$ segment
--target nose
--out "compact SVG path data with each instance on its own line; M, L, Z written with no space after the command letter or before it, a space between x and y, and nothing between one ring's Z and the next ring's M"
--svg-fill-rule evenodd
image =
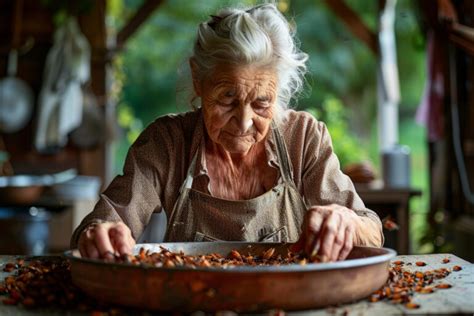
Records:
M253 124L253 117L252 112L253 112L250 105L242 105L239 110L237 116L238 123L240 131L243 133L247 132L252 126Z

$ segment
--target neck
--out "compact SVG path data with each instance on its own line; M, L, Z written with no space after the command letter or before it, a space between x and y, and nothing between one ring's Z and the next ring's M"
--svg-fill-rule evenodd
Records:
M243 153L232 153L228 151L222 146L213 142L209 138L206 141L206 154L214 157L218 159L223 161L234 169L234 168L239 169L247 167L253 167L257 161L257 157L264 153L265 147L263 141L256 144L251 147L247 152Z
M209 188L211 195L222 198L234 200L243 200L253 198L264 193L274 186L277 180L278 172L273 168L269 166L266 158L265 145L263 141L256 144L245 154L236 154L230 153L217 144L210 142L206 142L205 153L207 164L210 184Z

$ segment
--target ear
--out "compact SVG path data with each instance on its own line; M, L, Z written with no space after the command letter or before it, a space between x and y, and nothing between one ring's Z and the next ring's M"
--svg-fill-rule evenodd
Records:
M198 74L199 72L199 67L196 62L193 56L189 60L189 64L191 69L191 73L193 82L194 91L196 94L196 95L200 97L201 95L201 86Z

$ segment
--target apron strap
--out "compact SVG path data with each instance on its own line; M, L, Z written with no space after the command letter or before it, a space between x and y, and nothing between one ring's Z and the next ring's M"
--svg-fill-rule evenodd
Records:
M288 153L284 140L275 122L272 120L272 129L274 137L276 144L277 154L280 164L280 168L282 176L285 182L293 182L293 172Z
M194 156L188 169L186 177L182 184L180 188L180 194L182 193L184 189L190 189L192 186L196 163L198 155L197 151Z
M192 187L194 171L198 155L196 151L188 169L186 177L181 186L179 192L178 197L174 205L170 215L168 219L167 227L165 236L165 240L168 240L168 235L169 237L170 230L173 226L177 224L175 218L177 215L176 213L181 211L182 204L183 204L185 199L187 198L187 194L184 194L185 190Z

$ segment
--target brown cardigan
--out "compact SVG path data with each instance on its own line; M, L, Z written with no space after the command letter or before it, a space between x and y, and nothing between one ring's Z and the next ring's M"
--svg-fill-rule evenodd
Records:
M71 247L75 249L80 234L86 226L94 222L109 221L123 221L131 230L134 238L138 239L144 230L153 212L159 212L163 207L169 218L193 155L198 150L198 163L194 177L193 188L208 193L209 180L204 156L200 150L205 130L200 109L184 113L160 117L146 128L129 150L122 175L117 176L102 194L93 211L85 217L71 238ZM383 242L382 224L376 213L366 208L357 193L350 179L340 171L339 161L333 151L331 138L325 125L306 112L287 110L277 125L284 139L292 165L294 183L308 205L326 205L334 203L348 207L356 212L370 229L366 230L367 234L372 231L378 233L365 236L358 244L381 246ZM266 142L267 157L271 166L279 167L273 137L267 137Z

